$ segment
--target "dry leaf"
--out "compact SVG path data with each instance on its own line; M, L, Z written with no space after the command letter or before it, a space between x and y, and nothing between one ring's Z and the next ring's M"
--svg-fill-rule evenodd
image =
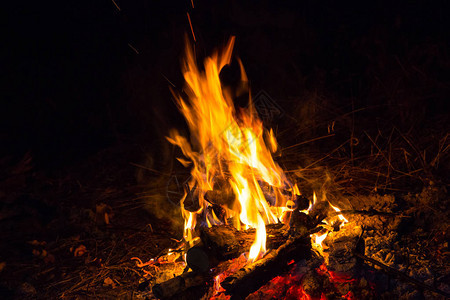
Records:
M110 277L108 277L104 279L104 286L112 286L110 287L115 288L116 284Z
M0 272L2 272L2 271L5 267L6 266L6 262L0 262Z
M83 245L81 245L77 247L74 251L74 256L77 257L84 255L87 251L86 247Z

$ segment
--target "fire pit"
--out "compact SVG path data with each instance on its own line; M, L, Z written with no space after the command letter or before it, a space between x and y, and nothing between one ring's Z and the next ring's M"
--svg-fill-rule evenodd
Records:
M112 1L71 2L7 2L8 33L4 39L6 94L2 117L0 172L0 298L11 299L437 299L450 298L449 204L450 144L448 102L450 95L450 58L445 1L400 3L316 1Z
M162 299L196 298L223 299L337 299L368 299L377 297L378 272L383 271L428 292L445 297L450 295L436 286L421 282L392 267L397 258L387 248L378 260L371 255L374 232L371 222L373 218L386 222L395 230L407 216L393 212L389 197L377 199L384 209L376 210L373 205L342 210L328 201L326 189L320 190L320 198L314 192L309 201L272 157L278 146L272 129L265 129L250 97L248 107L238 109L234 107L231 90L223 86L219 77L221 70L232 60L234 36L224 48L205 59L203 69L198 66L193 48L187 43L183 72L186 83L184 96L174 92L179 108L186 120L190 130L190 141L173 129L168 141L181 149L184 156L176 159L191 170L180 204L184 223L184 239L176 249L167 251L167 259L184 267L183 272L168 280L157 283L152 287L153 296ZM239 93L248 88L248 80L242 64L239 60L241 79Z

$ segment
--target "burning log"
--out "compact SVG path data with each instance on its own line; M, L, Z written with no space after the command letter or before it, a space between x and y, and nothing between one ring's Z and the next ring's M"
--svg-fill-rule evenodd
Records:
M294 195L291 191L284 189L275 189L266 183L258 180L258 182L266 200L271 206L278 207L283 207L288 205L279 201L282 199L289 199L294 203L296 207L302 210L307 208L309 204L309 200L305 197L301 195ZM217 181L213 189L205 193L205 200L214 205L224 206L231 209L236 198L236 197L228 181L222 179Z
M190 249L187 253L186 261L191 269L198 272L205 272L216 265L220 262L234 258L245 252L250 248L256 233L254 229L240 231L229 225L221 225L208 228L202 228L200 236L202 242L198 245ZM277 248L287 240L287 228L280 224L270 224L266 226L267 236L267 242L268 248Z
M328 201L317 201L319 202L315 203L310 212L310 217L318 224L329 215L331 211L331 207Z
M184 292L188 289L192 287L204 285L208 282L212 280L210 274L204 273L190 272L186 272L179 276L173 278L162 283L154 285L152 289L153 295L159 299L165 299L170 298L180 293Z
M251 247L256 232L255 228L241 231L230 225L221 225L208 228L202 228L200 233L201 243L190 249L187 253L186 261L191 269L197 272L205 272L216 265L220 262L235 258L247 251ZM289 227L280 223L276 224L269 224L266 226L267 242L267 248L272 249L276 249L288 240L289 236L305 236L311 229L316 227L316 223L312 221L308 215L295 209L291 217Z
M214 185L213 190L207 191L205 194L205 199L212 204L224 206L231 208L235 200L235 196L231 187L227 179L220 177L222 178L216 178Z
M354 273L355 268L357 265L357 259L353 254L358 245L358 243L362 234L362 229L359 225L345 230L341 230L336 232L331 232L323 242L324 250L327 254L328 258L327 268L331 271L340 274L345 274Z
M309 256L311 248L309 234L313 232L309 232L299 237L289 239L277 249L271 250L261 259L246 266L233 275L224 280L228 280L222 284L227 287L226 290L237 295L247 295L258 288L266 282L286 269L289 261L306 258ZM191 288L204 286L213 280L214 276L226 270L230 261L218 262L217 260L212 263L219 264L212 271L204 266L204 260L209 261L212 256L207 253L197 252L196 247L190 249L187 256L187 262L192 258L196 262L193 269L208 269L204 272L188 272L164 282L156 285L152 289L154 296L160 299L165 299L173 297L185 292ZM283 229L278 225L268 225L268 239L276 232L285 239L287 238L281 234ZM241 231L241 239L247 234L247 240L252 241L248 238L254 234L254 230ZM215 227L232 228L227 226L217 226ZM274 246L276 240L272 241ZM248 285L249 282L253 284Z
M311 243L309 235L290 239L284 244L277 249L271 250L261 259L247 265L228 277L221 283L222 287L226 289L226 294L232 295L232 299L240 299L244 298L251 293L257 290L264 284L274 277L283 272L286 271L288 264L291 260L298 260L310 257Z
M257 230L253 229L244 230L240 231L229 225L223 225L221 226L215 226L208 228L203 228L201 232L201 239L206 246L213 249L224 261L238 256L242 253L249 250ZM287 229L283 224L277 223L279 224L270 224L266 226L267 242L268 248L277 248L287 240Z

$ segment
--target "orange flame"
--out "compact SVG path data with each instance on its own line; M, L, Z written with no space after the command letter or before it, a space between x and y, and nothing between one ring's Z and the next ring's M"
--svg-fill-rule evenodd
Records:
M335 223L335 221L340 220L339 228L342 229L349 221L344 217L342 213L341 213L336 216L332 216L324 219L325 220L321 221L327 225L325 228L318 232L310 235L312 245L312 249L322 256L327 263L328 257L327 253L324 250L324 246L322 245L323 241L327 238L329 233L333 230L331 225ZM317 202L317 197L315 192L313 192L313 201L309 203L309 207L305 210L301 211L309 215L309 213ZM328 203L333 210L338 213L342 211L339 208L333 205L328 201Z
M341 222L340 227L341 229L346 223L350 222L341 214L338 214L338 217ZM340 212L342 211L338 208L334 206L330 203L329 204L336 212Z
M231 205L224 205L227 218L233 218L236 228L256 228L256 237L249 254L249 260L255 260L266 252L266 235L265 224L278 222L280 210L271 210L260 185L267 184L275 190L276 206L284 206L288 199L278 189L293 190L280 166L274 162L271 154L277 150L277 145L273 130L267 131L258 117L251 102L248 108L242 109L238 112L234 108L231 92L223 87L219 78L219 74L223 67L230 63L235 40L233 36L221 53L217 52L204 60L204 71L199 69L192 49L188 44L186 48L186 56L183 66L183 72L188 100L174 92L180 110L187 121L191 135L191 142L173 130L168 139L171 143L180 147L185 157L192 162L191 179L188 184L190 189L195 189L195 196L199 199L200 209L195 212L186 211L183 205L186 194L181 202L183 216L185 220L185 229L184 236L187 242L192 242L198 216L204 212L203 216L209 214L203 222L208 226L221 223L208 207L212 205L205 198L206 192L214 189L215 184L226 181L232 189L235 200ZM242 87L247 87L247 77L240 61ZM181 159L183 165L188 165L187 160Z

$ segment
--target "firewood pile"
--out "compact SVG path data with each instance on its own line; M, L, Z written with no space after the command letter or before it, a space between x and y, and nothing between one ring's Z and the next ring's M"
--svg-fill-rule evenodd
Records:
M294 282L280 298L375 298L384 287L376 289L380 276L371 276L379 272L384 272L404 281L425 293L447 297L449 293L436 285L421 281L407 274L406 270L389 266L402 260L396 253L401 246L397 234L409 221L411 217L394 205L394 201L388 196L379 203L369 203L356 199L350 201L344 192L332 193L336 186L326 170L322 179L316 178L308 183L321 182L319 198L314 190L309 200L303 194L307 189L299 188L297 181L306 186L308 177L301 167L291 176L273 158L279 147L272 129L264 128L251 99L248 107L237 110L219 76L224 66L230 64L235 38L231 37L225 47L205 59L203 68L199 67L192 45L187 41L183 72L187 93L174 93L174 97L189 126L190 140L176 130L172 130L167 140L181 151L184 157L177 160L185 167L191 166L190 175L184 187L184 193L179 202L184 222L183 242L178 248L181 257L186 263L184 271L170 279L152 285L152 295L159 299L201 298L216 299L244 299L256 293L267 299L260 290L274 280L282 284L283 278L291 276ZM389 167L386 182L389 182L390 171L399 172L378 146ZM244 90L248 87L244 69L240 63L241 83ZM301 274L294 271L303 261L310 265ZM341 172L354 166L353 162L342 165ZM377 147L376 142L366 133L369 140ZM434 193L435 197L440 198L445 194ZM330 201L327 195L334 195L334 201ZM373 238L381 243L375 247ZM340 146L324 158L329 158ZM397 247L392 247L392 242L397 242ZM352 138L349 146L354 146ZM333 179L339 178L336 172Z
M320 298L372 299L381 295L392 297L398 293L407 297L415 297L420 294L437 299L448 297L448 286L445 282L445 270L441 270L441 275L434 278L434 282L420 280L420 274L430 273L430 267L420 263L419 257L411 266L401 258L412 244L401 245L402 240L398 238L403 226L411 222L411 217L404 213L396 211L393 197L369 197L355 205L355 210L346 210L350 222L340 230L330 232L323 242L323 253L318 253L312 246L312 234L321 231L326 213L317 211L314 216L298 212L288 226L281 224L270 225L267 229L268 251L263 258L247 264L244 252L251 243L255 230L239 231L227 224L201 229L201 242L186 252L187 265L184 272L168 280L162 281L147 288L151 298L164 299L273 299L283 298L287 299ZM443 267L445 262L441 261L434 266L438 268ZM183 255L179 255L179 264L183 261Z

